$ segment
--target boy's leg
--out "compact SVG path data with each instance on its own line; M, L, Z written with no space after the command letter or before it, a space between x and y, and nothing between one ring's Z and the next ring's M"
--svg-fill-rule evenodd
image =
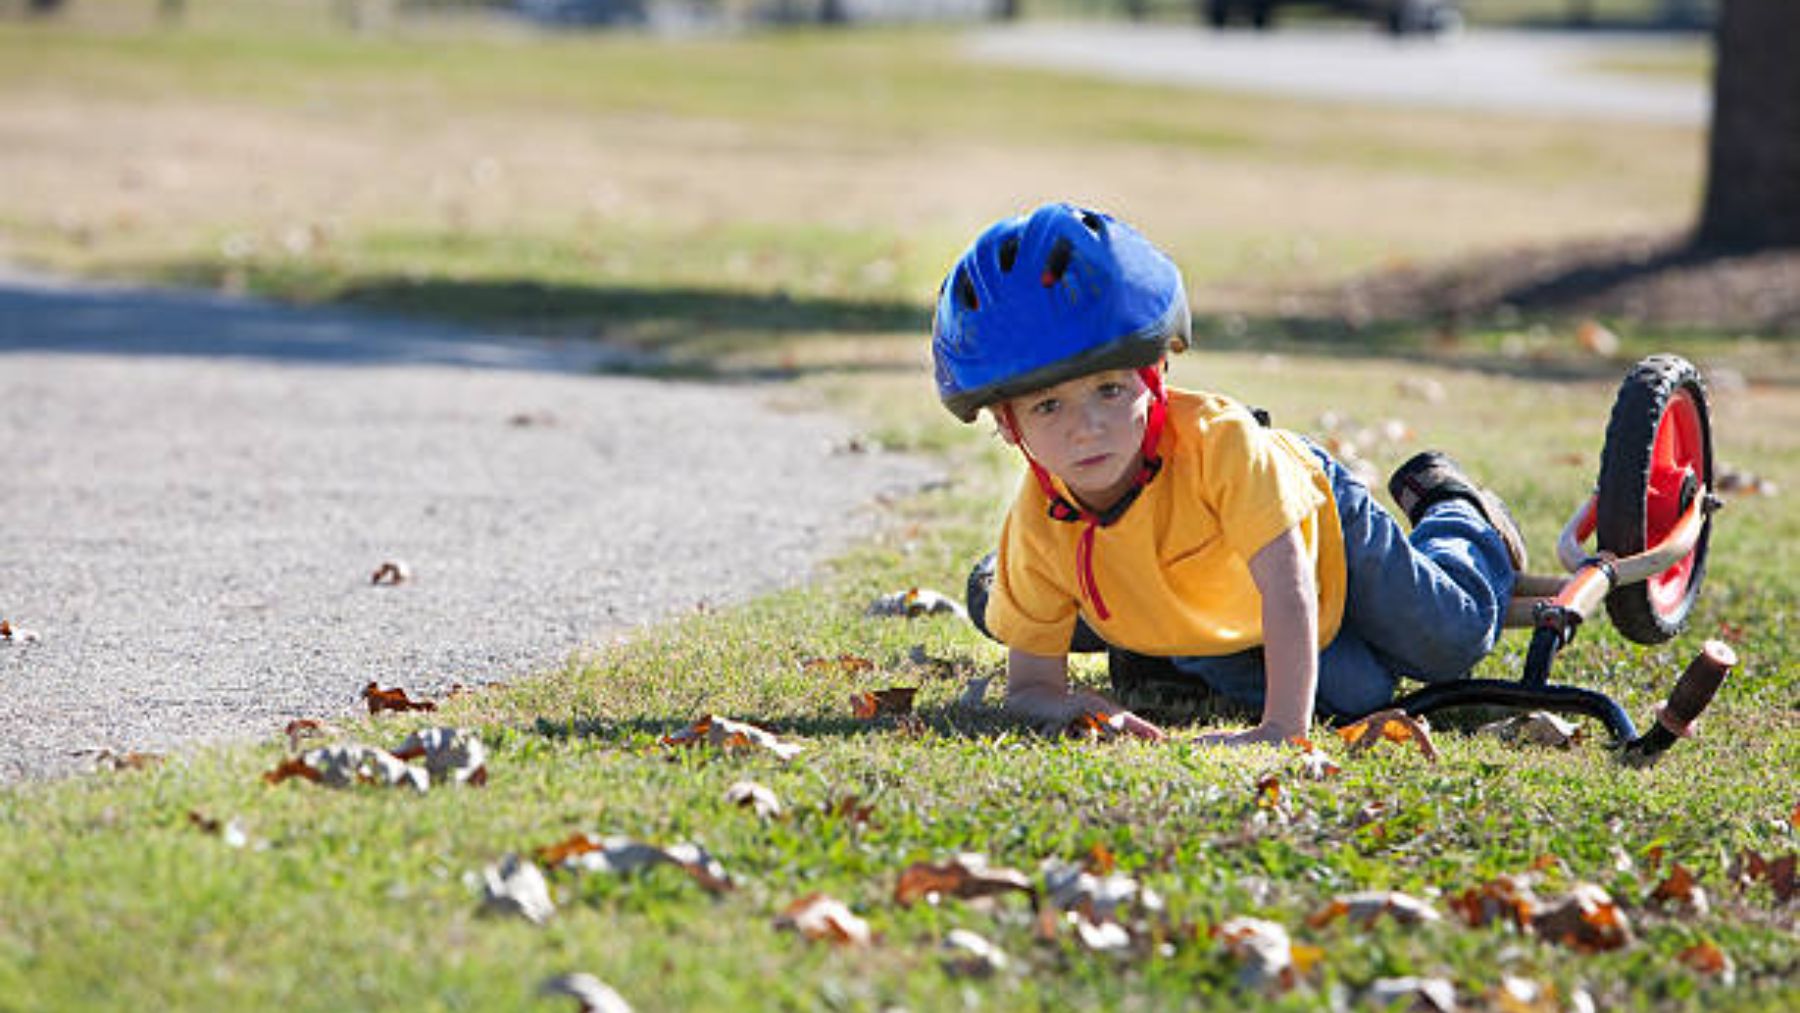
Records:
M1348 580L1344 626L1402 674L1432 682L1461 678L1492 649L1499 636L1516 577L1513 550L1484 512L1499 509L1498 505L1482 507L1460 493L1418 502L1419 514L1410 537L1364 486L1334 461L1327 460L1344 532Z
M1351 629L1345 628L1320 654L1315 711L1322 717L1333 718L1359 716L1387 704L1393 697L1397 678L1391 662L1377 653ZM1202 682L1214 693L1240 708L1248 719L1254 721L1262 713L1266 683L1265 660L1261 648L1224 656L1210 657L1189 656L1172 659L1181 673Z

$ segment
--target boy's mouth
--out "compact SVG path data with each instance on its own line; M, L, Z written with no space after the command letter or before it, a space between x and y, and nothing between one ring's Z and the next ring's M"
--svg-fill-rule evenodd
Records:
M1079 459L1076 463L1078 468L1091 468L1104 463L1110 459L1110 454L1102 453Z

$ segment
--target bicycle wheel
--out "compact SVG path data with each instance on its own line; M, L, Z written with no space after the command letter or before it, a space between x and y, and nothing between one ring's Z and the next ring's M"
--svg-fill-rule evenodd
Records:
M1599 549L1621 556L1637 554L1663 542L1695 500L1713 486L1711 430L1705 385L1696 367L1678 356L1658 355L1640 361L1621 383L1608 426L1602 456L1596 507L1596 536ZM1605 600L1612 623L1626 638L1641 644L1659 644L1675 636L1684 626L1702 585L1711 521L1709 516L1691 553L1647 581L1615 588Z

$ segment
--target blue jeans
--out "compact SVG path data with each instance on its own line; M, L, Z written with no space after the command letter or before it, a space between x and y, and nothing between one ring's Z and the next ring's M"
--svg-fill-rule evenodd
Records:
M1429 507L1409 537L1362 483L1325 452L1314 447L1333 486L1344 537L1347 571L1346 605L1339 633L1321 653L1316 711L1325 716L1357 716L1390 702L1400 675L1437 683L1461 678L1495 647L1516 578L1504 542L1473 504L1461 499L1446 500ZM1183 657L1172 659L1179 670L1202 680L1214 691L1257 711L1263 706L1265 678L1261 648L1220 657Z

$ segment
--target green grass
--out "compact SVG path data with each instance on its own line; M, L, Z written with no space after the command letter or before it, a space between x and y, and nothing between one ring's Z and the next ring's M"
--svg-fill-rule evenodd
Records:
M1487 1008L1504 974L1614 1008L1773 1009L1800 1004L1795 904L1728 881L1729 862L1744 847L1774 857L1799 849L1800 633L1795 628L1800 410L1788 345L1726 334L1629 332L1617 359L1579 353L1571 321L1472 324L1452 351L1407 320L1367 326L1232 311L1231 294L1518 242L1510 211L1548 203L1578 231L1682 221L1699 140L1690 132L1357 112L967 68L931 32L682 43L333 35L314 26L278 41L238 24L177 33L0 24L2 159L49 149L67 177L0 194L0 227L15 254L43 264L634 341L683 369L790 375L822 392L886 446L943 456L951 483L898 504L816 585L644 631L578 665L447 703L438 720L479 729L492 751L488 787L413 794L262 783L285 743L188 752L154 768L0 791L0 1009L525 1009L546 976L585 969L612 983L639 1009L1316 1007L1355 1000L1377 977L1447 976L1466 1007ZM1597 619L1557 663L1559 677L1613 694L1641 723L1702 639L1730 634L1744 660L1695 739L1650 771L1623 770L1593 743L1570 752L1520 750L1444 728L1436 765L1397 745L1352 757L1326 731L1316 737L1345 767L1337 779L1301 782L1286 751L1208 752L1183 735L1165 747L1059 741L955 703L969 679L999 673L1001 650L954 620L875 620L862 612L875 595L919 584L952 593L992 537L1018 465L987 433L956 425L933 401L920 346L935 276L972 228L1028 198L871 199L846 218L833 201L797 199L767 214L759 151L792 147L845 171L904 176L908 149L966 153L977 137L987 171L1086 159L1209 291L1199 351L1176 362L1177 383L1230 391L1309 433L1325 413L1404 422L1413 436L1370 452L1381 471L1421 446L1447 447L1513 504L1543 568L1561 521L1591 486L1613 389L1631 358L1667 347L1751 378L1715 396L1718 456L1790 489L1735 501L1720 515L1706 591L1688 634L1657 648L1628 644ZM1022 899L899 907L893 884L906 865L971 850L1034 875L1043 860L1081 861L1099 846L1165 900L1124 957L1037 938ZM1586 880L1611 890L1636 930L1623 950L1589 955L1498 928L1306 925L1338 893L1383 887L1443 900L1548 857L1544 897ZM626 878L551 873L560 911L543 927L479 915L471 873L582 831L705 844L738 883L716 899L670 868ZM634 156L679 164L695 131L727 141L699 148L757 197L688 215L698 183L634 193L633 214L582 210L536 194L602 163L533 139L582 129L630 131ZM437 125L467 113L477 145L443 147L464 175L470 150L499 152L522 183L512 202L445 212L399 145L369 139L413 115ZM263 163L271 210L241 206L181 117L197 110L234 124L275 124L356 152L354 159ZM121 101L195 146L186 186L139 205L112 175L138 165L131 140L26 118L32 99L102 114ZM1211 928L1238 914L1274 919L1322 956L1290 993L1249 993ZM657 740L709 712L757 722L807 747L795 761L664 748ZM864 951L809 943L772 925L790 901L820 889L854 906L880 937ZM376 165L402 179L391 200L332 202L303 188L306 166ZM1011 955L1011 968L983 981L947 975L937 946L951 928L979 931ZM850 717L850 693L919 684L923 735ZM1235 218L1140 165L1218 186L1265 174L1289 185ZM1695 871L1712 902L1705 916L1650 904L1655 850ZM740 777L772 787L790 814L767 823L720 800ZM1676 955L1705 940L1736 965L1730 984L1685 968ZM389 717L349 727L347 737L394 747L418 721ZM188 813L241 822L253 843L240 850L193 827ZM328 222L328 242L299 254L280 243L293 221ZM871 673L805 672L805 660L848 653L874 661ZM1478 674L1516 675L1525 641L1513 633ZM1406 398L1397 381L1416 374L1445 384L1442 403ZM1257 780L1283 775L1286 810L1258 806ZM1434 203L1368 207L1367 193L1427 195ZM836 810L850 796L873 809L863 825ZM946 664L922 671L907 660L916 646ZM1461 204L1509 212L1457 217Z

